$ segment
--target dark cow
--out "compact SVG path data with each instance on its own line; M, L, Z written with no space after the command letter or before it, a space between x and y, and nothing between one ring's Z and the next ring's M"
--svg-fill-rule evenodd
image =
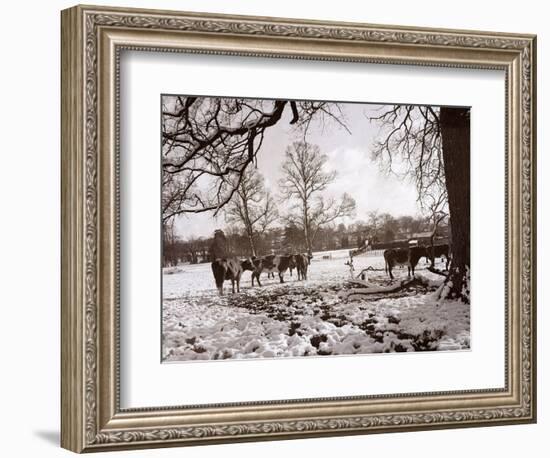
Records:
M262 258L251 257L242 261L241 262L241 266L243 273L246 271L252 271L252 286L254 286L254 280L255 276L254 272L260 267L262 260ZM258 280L259 287L261 285Z
M223 284L225 280L230 280L232 284L232 292L235 293L235 282L237 286L237 292L240 292L240 279L243 272L241 262L233 258L223 258L221 259L216 259L211 265L216 285L220 295L223 295Z
M284 283L283 275L287 269L296 267L295 255L284 256L276 255L269 255L262 258L251 258L250 262L254 265L254 269L252 273L252 285L254 285L254 277L257 281L259 286L261 286L260 280L260 276L262 272L272 273L277 272L279 276L280 283Z
M415 247L405 248L388 249L384 251L385 266L385 270L393 281L394 277L391 269L397 265L407 265L408 269L408 276L415 276L414 270L420 259L428 255L426 247L422 246Z
M420 259L424 257L428 258L428 249L424 246L418 246L414 247L410 247L408 256L409 276L412 273L413 278L415 274L415 269Z
M383 254L385 261L385 272L389 274L390 278L393 280L392 268L398 265L408 264L408 256L409 250L405 248L396 248L394 249L389 249L385 250ZM410 267L409 269L409 276L410 274Z
M298 280L307 280L308 260L306 256L306 255L301 254L297 254L296 256L295 254L297 272Z
M296 254L295 257L297 272L298 276L298 280L307 280L307 275L308 267L311 263L312 255L310 254Z
M427 251L432 262L433 267L435 263L435 259L444 256L446 260L446 270L450 269L449 268L450 258L450 248L448 244L440 244L442 245L427 246Z

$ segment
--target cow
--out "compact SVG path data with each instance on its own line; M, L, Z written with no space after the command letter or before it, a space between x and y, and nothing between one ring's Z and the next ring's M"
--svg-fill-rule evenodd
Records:
M254 279L255 277L254 272L259 268L263 258L259 258L253 257L252 258L248 258L242 261L241 262L241 266L243 273L246 271L252 271L252 286L254 286ZM260 287L261 285L258 279L258 283Z
M396 248L394 249L389 249L385 250L383 254L385 261L385 272L389 274L391 280L395 279L392 273L392 268L398 265L403 265L408 264L408 256L409 250L405 248ZM409 276L410 274L410 267L409 269Z
M295 254L297 272L298 280L307 280L308 260L307 256L303 254L297 254L296 256Z
M295 257L297 272L298 276L298 280L307 280L307 275L308 267L311 263L312 255L310 254L296 254Z
M394 277L391 269L397 265L407 265L408 269L408 276L415 276L414 270L419 261L422 257L429 256L426 247L422 246L415 247L405 248L388 249L384 251L385 266L385 270L393 281Z
M429 258L428 249L424 246L417 246L415 247L409 247L408 259L409 275L412 273L413 278L415 274L415 269L419 261L423 257Z
M427 246L427 251L431 260L431 264L434 268L435 260L436 258L445 256L446 262L446 267L445 271L449 269L450 257L450 248L448 244L440 244L442 245Z
M240 292L240 279L243 271L241 262L233 258L223 258L219 259L215 259L211 265L216 285L220 295L223 295L223 284L225 280L230 280L232 284L232 292L235 293L235 282L237 286L237 292Z
M283 276L287 269L296 267L295 255L282 256L278 255L269 255L262 258L251 258L250 262L254 265L254 269L252 273L252 285L254 285L254 279L256 279L260 287L261 285L260 280L260 276L263 271L265 271L269 274L270 273L278 272L280 283L284 283Z

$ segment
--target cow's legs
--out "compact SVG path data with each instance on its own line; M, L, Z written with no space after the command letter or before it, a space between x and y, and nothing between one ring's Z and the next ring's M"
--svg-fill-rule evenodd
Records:
M254 286L254 278L256 278L258 285L259 286L261 287L262 286L260 282L260 276L261 272L253 272L252 275L252 286Z
M280 279L280 283L284 283L283 277L283 273L284 272L280 271L278 273Z
M392 267L393 267L391 263L388 263L388 272L391 280L394 280L394 277L392 271Z
M232 287L232 293L235 293L235 281L232 277L231 281Z
M214 275L215 284L217 289L220 296L223 295L223 279L225 275L225 273L224 272L220 272L214 268L214 264L213 263L212 268Z

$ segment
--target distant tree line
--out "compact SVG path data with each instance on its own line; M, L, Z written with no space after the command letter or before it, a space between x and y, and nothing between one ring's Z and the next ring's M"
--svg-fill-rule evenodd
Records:
M414 234L431 230L432 224L430 217L416 216L403 216L395 217L387 213L381 213L375 211L367 213L367 218L347 225L343 223L327 225L318 229L315 237L311 244L311 251L320 251L344 249L352 249L364 246L366 240L371 244L381 244L411 238ZM308 248L303 229L290 221L283 226L272 227L255 234L253 248L250 242L250 233L248 229L237 224L227 225L223 230L227 243L227 250L234 255L242 257L267 255L272 252L281 253L289 253L306 252ZM165 267L181 263L195 264L203 262L210 262L212 257L209 251L213 241L214 233L211 237L197 237L182 239L177 237L165 238L163 249Z

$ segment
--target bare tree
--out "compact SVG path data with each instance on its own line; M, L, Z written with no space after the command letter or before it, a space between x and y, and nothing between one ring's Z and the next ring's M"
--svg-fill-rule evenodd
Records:
M344 216L350 216L354 214L356 206L355 200L345 193L339 201L332 199L324 199L321 194L336 177L336 171L326 172L325 167L327 157L321 153L319 147L305 142L296 142L286 148L284 164L283 162L282 169L284 176L280 181L281 190L283 197L296 202L291 209L287 218L289 223L299 226L303 232L307 249L311 254L313 242L320 228Z
M414 225L414 217L409 215L402 215L396 218L396 219L398 226L400 232L406 235L410 235L414 232L412 229Z
M448 297L469 301L469 295L467 278L470 265L470 113L469 108L396 105L388 109L384 108L382 114L371 119L381 123L380 141L375 144L373 155L385 164L388 170L410 177L414 180L420 202L429 194L437 195L434 190L446 190L452 236L452 261L450 271L446 281Z
M204 239L192 237L182 243L182 249L185 255L191 264L197 264L199 261L199 256L200 256L205 244L208 243Z
M373 210L368 212L367 217L368 215L368 224L372 227L374 231L377 231L379 227L381 216L378 210Z
M267 130L282 120L285 111L290 124L306 132L312 120L331 119L343 126L341 110L337 104L327 102L247 99L236 98L167 96L163 98L162 125L162 163L165 180L169 181L168 175L177 174L182 178L176 183L178 188L170 214L193 213L212 211L216 214L231 200L239 187L245 171L255 160Z
M431 228L430 245L431 243L431 266L433 269L435 264L434 251L434 242L439 226L448 216L448 202L446 189L432 188L426 190L422 202L422 206L428 218Z
M190 201L189 196L189 187L184 181L185 178L180 175L163 173L162 178L162 193L161 197L162 215L162 221L164 225L173 222L174 217L178 214L180 209L185 206L186 202Z
M364 228L365 230L367 239L369 243L378 242L379 240L379 233L381 220L381 216L378 210L372 210L367 213L368 221Z
M256 237L263 235L268 228L278 219L278 212L273 198L265 188L263 176L254 168L245 171L234 195L232 199L224 208L226 219L229 224L237 224L243 227L247 236L251 252L253 256L257 256Z
M394 240L399 228L398 222L391 214L387 213L383 213L379 215L379 227L380 233L384 241L387 242Z
M169 221L163 221L162 226L163 249L162 258L163 265L164 267L178 264L177 263L177 259L174 252L174 247L177 240L174 231L173 221L171 220Z

